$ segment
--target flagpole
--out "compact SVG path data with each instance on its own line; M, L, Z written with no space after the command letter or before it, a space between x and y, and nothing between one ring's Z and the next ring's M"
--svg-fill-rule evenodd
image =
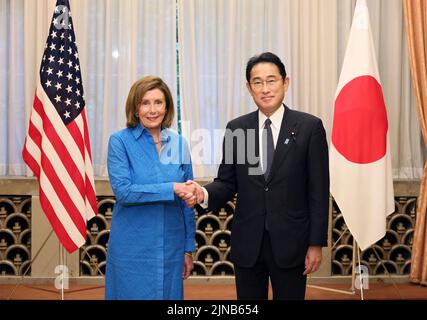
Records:
M64 300L64 268L63 270L64 262L63 264L64 258L64 249L61 243L59 241L59 264L61 267L61 282L60 295L60 299L63 300Z
M360 257L361 249L360 251L358 247L357 249L358 262L359 268L360 286L361 296L361 300L364 300L364 275L362 274L361 265Z
M354 236L353 237L353 248L352 265L352 278L351 289L354 293L355 291L355 279L356 261L356 253L358 249L357 243L356 242Z

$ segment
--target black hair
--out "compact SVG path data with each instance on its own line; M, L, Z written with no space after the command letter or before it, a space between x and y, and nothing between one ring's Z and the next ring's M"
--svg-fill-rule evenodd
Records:
M246 69L246 79L248 83L250 79L250 75L251 71L256 64L263 63L271 63L277 66L279 70L279 72L283 79L287 78L286 77L286 71L285 66L278 56L270 52L265 52L258 55L256 55L250 58L247 64Z

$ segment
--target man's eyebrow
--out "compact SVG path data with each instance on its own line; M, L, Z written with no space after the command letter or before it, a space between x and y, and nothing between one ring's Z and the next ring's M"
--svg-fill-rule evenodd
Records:
M275 78L278 76L274 75L269 75L265 78L269 79L267 78ZM262 78L258 76L251 79L254 80L259 80L257 79L261 80Z

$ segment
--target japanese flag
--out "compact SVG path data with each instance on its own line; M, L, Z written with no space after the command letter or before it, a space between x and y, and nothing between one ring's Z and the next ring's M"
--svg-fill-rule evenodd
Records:
M394 211L393 185L389 139L387 113L382 91L370 25L368 8L365 0L358 0L356 5L349 39L338 85L336 92L330 154L331 192L343 215L346 224L360 248L364 250L382 238L386 231L386 217Z

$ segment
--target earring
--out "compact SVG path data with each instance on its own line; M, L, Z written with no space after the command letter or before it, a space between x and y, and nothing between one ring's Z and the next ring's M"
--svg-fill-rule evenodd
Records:
M138 112L135 112L135 117L139 118L137 117L139 117Z

